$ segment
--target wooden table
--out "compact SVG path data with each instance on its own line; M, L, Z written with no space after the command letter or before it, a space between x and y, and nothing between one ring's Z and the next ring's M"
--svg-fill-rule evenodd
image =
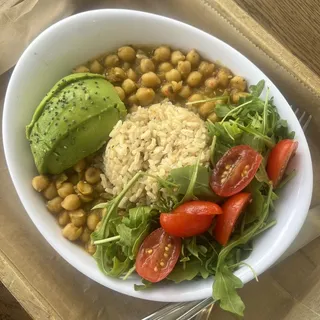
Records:
M246 285L241 294L247 306L246 320L256 320L260 311L269 313L273 315L272 320L280 320L284 319L291 320L320 320L320 237L307 246L261 276L258 283L252 282ZM319 31L320 17L320 0L314 0L235 0L235 2L255 19L269 32L312 70L320 76L320 60L319 56L320 48L320 35ZM0 285L0 319L10 319L25 320L30 318L23 310L19 309L13 298ZM31 316L40 319L39 306L27 306L25 301L19 301L26 307ZM8 74L0 76L0 106L9 76ZM211 319L234 319L231 317L216 309ZM16 295L21 296L14 289L15 275L11 274L9 282L7 278L5 283ZM118 5L124 7L133 5L130 1L120 1ZM39 292L34 293L38 298L37 294L41 295L42 288L39 288ZM89 316L84 318L91 319Z

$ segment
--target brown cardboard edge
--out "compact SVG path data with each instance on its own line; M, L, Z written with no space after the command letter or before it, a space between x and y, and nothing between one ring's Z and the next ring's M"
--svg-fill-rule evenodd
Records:
M210 9L214 10L236 30L240 34L256 47L260 49L261 53L265 55L296 80L298 81L316 97L320 98L320 78L308 67L300 60L296 57L277 40L271 35L257 22L251 17L232 0L199 0Z

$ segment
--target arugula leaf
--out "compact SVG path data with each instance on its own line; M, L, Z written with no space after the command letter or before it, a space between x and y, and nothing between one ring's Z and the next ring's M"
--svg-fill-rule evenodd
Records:
M245 306L243 302L238 294L236 290L243 287L243 284L241 280L235 276L232 272L227 266L223 266L220 272L216 273L215 280L213 287L213 298L220 301L220 307L225 310L233 313L242 317L244 312Z
M140 285L134 284L134 290L136 291L140 291L150 288L153 284L154 283L147 281L149 280L142 279L142 285Z
M221 104L220 105L216 105L215 110L216 115L220 118L222 118L226 116L232 109L231 105Z
M260 190L261 186L262 188L262 183L260 182L256 179L254 179L250 184L247 189L251 194L252 198L252 202L248 205L245 218L245 224L249 224L257 220L261 214L262 214L265 201L265 199Z
M176 282L174 283L179 283L186 280L191 280L198 276L200 272L204 275L206 276L208 274L201 264L200 260L194 259L192 260L187 262L183 265L182 263L178 263L175 267L167 277L167 279Z
M269 185L270 184L270 180L266 171L265 164L265 163L266 162L262 161L255 175L255 178L260 182L261 182L265 183Z
M264 80L260 80L257 84L258 85L253 85L249 86L249 90L251 94L252 95L256 97L259 97L261 94L263 90L265 85L265 81Z

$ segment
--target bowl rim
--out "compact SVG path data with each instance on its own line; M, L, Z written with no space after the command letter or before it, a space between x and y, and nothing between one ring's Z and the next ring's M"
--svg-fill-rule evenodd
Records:
M135 10L119 9L99 9L84 12L71 16L57 22L46 29L34 39L22 54L13 72L8 85L4 102L3 119L3 130L2 128L4 150L6 161L9 171L12 180L19 197L29 216L37 228L46 240L65 260L82 273L97 282L116 291L132 296L148 300L159 301L187 301L194 300L194 294L184 294L173 299L167 300L163 298L157 297L148 298L148 294L141 294L141 292L133 292L129 290L120 290L114 285L108 286L97 277L89 274L82 268L78 266L61 250L59 246L47 236L42 225L39 225L26 208L26 202L24 199L23 193L19 186L19 180L14 171L14 167L11 161L12 157L10 150L10 145L7 133L9 124L5 120L8 116L10 101L10 97L13 93L14 85L19 68L32 50L34 46L41 42L46 36L57 28L62 27L83 17L94 18L96 14L126 14L133 15L138 18L148 17L161 22L172 24L179 24L185 28L186 32L191 31L195 32L219 42L229 51L236 55L241 56L241 59L245 59L264 75L267 80L277 89L285 101L287 101L271 80L251 61L238 51L220 39L206 32L187 24L174 19L155 14ZM298 222L294 224L289 235L282 242L281 248L274 253L267 252L264 258L257 262L255 266L255 270L258 275L262 273L276 262L288 248L299 232L306 218L311 201L313 184L313 178L311 156L305 135L302 130L301 139L305 141L307 154L305 155L308 166L305 170L307 170L310 177L305 193L307 196L304 202L303 210L303 214L298 217ZM253 279L253 275L248 267L242 267L241 272L237 271L235 273L245 283ZM206 298L212 294L211 286L197 293L197 299ZM282 108L290 107L287 102L287 106Z

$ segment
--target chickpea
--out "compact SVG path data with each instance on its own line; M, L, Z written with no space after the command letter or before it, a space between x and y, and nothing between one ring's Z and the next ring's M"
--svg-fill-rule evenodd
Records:
M118 67L113 67L115 68L111 68L106 74L107 79L111 82L119 82L124 80L128 77L127 76L124 70Z
M150 88L154 88L160 85L160 81L161 82L158 76L153 72L149 72L144 74L141 76L141 84L146 87Z
M44 188L43 194L46 199L50 200L54 198L58 195L57 190L55 184L56 183L51 182L47 188L45 190Z
M192 91L193 90L189 87L191 86L186 85L182 87L179 93L179 96L185 99L186 99L191 95Z
M212 112L212 114L211 112L207 118L209 120L213 123L217 122L218 121L219 121L218 117L215 112Z
M90 68L90 72L100 74L102 74L103 70L103 66L96 60L94 60L90 65L89 70Z
M161 88L161 92L163 95L171 100L173 100L175 98L175 94L173 90L172 84L170 83L165 83Z
M181 90L182 86L182 81L179 82L173 81L171 83L173 91L174 92L176 93L177 92Z
M63 226L67 225L70 221L70 219L68 211L65 211L65 210L61 212L58 217L58 221L59 225Z
M131 64L127 62L124 62L122 66L122 69L125 71L127 71L131 68Z
M81 200L83 202L87 203L93 201L93 195L84 195L80 193L79 192L78 196Z
M236 92L232 92L231 95L231 99L233 103L238 103L241 97L243 97L243 98L248 96L250 94L246 92L240 92L234 91Z
M155 71L155 66L152 60L147 58L145 58L140 61L140 68L142 73L146 73L152 71L152 72Z
M201 100L205 99L203 98L205 97L201 94L198 93L194 94L188 99L188 102L193 102Z
M193 49L187 54L186 59L186 60L190 62L193 68L194 67L195 67L199 65L200 61L200 56L197 52L197 51Z
M98 183L101 179L100 175L101 173L100 169L93 167L89 167L85 172L85 179L88 183L93 184L94 184Z
M173 69L165 73L165 77L168 82L174 81L179 82L181 80L181 76L180 72L176 69Z
M68 195L62 202L61 205L64 209L69 211L78 209L80 207L81 203L80 199L79 198L76 194L70 194L72 195Z
M120 62L119 58L116 54L112 54L107 56L106 57L104 61L104 65L108 68L110 68L114 67L119 66Z
M155 48L154 55L154 60L158 62L162 62L167 61L169 60L171 55L171 51L169 47L165 46L161 46L156 49Z
M205 87L213 90L217 88L219 84L219 82L217 78L211 77L207 79L206 79L205 83Z
M83 233L81 235L80 240L84 243L86 243L90 241L90 238L92 231L91 231L86 227L83 231Z
M133 81L137 81L138 77L135 71L131 68L127 71L127 75L129 79Z
M40 176L35 176L32 180L32 186L37 192L41 192L42 191L48 187L50 182L48 177L43 175L38 175Z
M206 61L202 61L199 66L198 69L199 72L205 77L209 77L213 73L215 69L215 65Z
M209 114L213 112L215 108L215 102L213 101L208 101L210 102L206 102L201 105L200 106L198 110L199 113L201 117L206 118Z
M219 84L222 88L226 88L227 87L229 83L229 79L233 77L232 76L230 70L229 70L225 68L221 68L218 72L217 75L217 79L219 83Z
M129 95L134 92L135 92L137 87L135 83L135 82L130 79L125 79L122 84L122 88L125 94Z
M142 106L146 106L151 103L154 99L155 97L155 93L153 89L151 88L139 88L137 91L136 95L138 100L141 105Z
M63 228L62 233L64 237L71 241L74 241L78 239L81 235L83 231L83 228L81 227L77 227L72 224L73 223L69 223Z
M120 86L115 86L114 89L116 90L119 97L121 101L125 101L124 100L126 96L124 91L123 88L119 87Z
M83 226L86 222L86 214L83 209L80 209L76 210L69 212L69 216L72 223L77 227Z
M132 94L134 95L129 96L127 100L128 105L132 107L135 106L139 105L139 101L136 95L137 94Z
M191 63L188 61L179 61L177 68L177 69L181 74L183 78L186 78L189 74L191 71Z
M86 163L85 159L82 159L78 161L73 167L74 170L79 173L83 171L86 167Z
M194 71L190 73L186 81L189 86L192 87L196 87L200 85L202 78L202 74L198 71Z
M74 174L69 177L69 181L74 185L76 185L79 181L80 179L79 174Z
M158 72L163 73L165 73L173 69L173 67L171 63L167 62L163 62L159 65L158 70Z
M118 55L120 59L126 62L132 62L134 61L136 57L136 53L134 49L132 47L128 46L125 46L118 49Z
M94 186L94 190L99 194L105 192L105 190L102 184L100 183L99 183Z
M77 189L81 194L86 195L91 195L93 192L93 188L90 184L85 181L79 181L77 185Z
M61 197L56 197L47 202L47 206L48 210L52 213L58 213L62 211L62 207L61 204L63 200Z
M236 89L242 92L246 90L247 84L246 80L242 77L238 76L234 76L230 81L230 86L232 89Z
M85 250L91 255L93 255L94 254L96 250L96 246L92 243L89 241L85 246Z
M93 231L95 230L97 225L100 221L100 217L98 213L93 211L93 212L90 213L87 218L87 226L89 229L89 230Z
M69 195L74 193L74 188L72 183L70 182L67 182L63 183L61 187L57 190L58 194L61 198L65 198Z
M68 180L68 176L64 173L62 173L58 175L55 179L55 184L57 189L59 189L62 185L64 182Z
M177 51L172 52L171 57L171 63L174 65L176 65L180 62L178 61L183 61L185 60L185 56L182 52L177 50Z
M90 71L88 67L87 69L87 67L82 65L83 66L79 66L74 69L73 68L73 73L86 73Z
M129 107L128 112L131 113L136 112L138 110L138 106L137 105L133 105Z

